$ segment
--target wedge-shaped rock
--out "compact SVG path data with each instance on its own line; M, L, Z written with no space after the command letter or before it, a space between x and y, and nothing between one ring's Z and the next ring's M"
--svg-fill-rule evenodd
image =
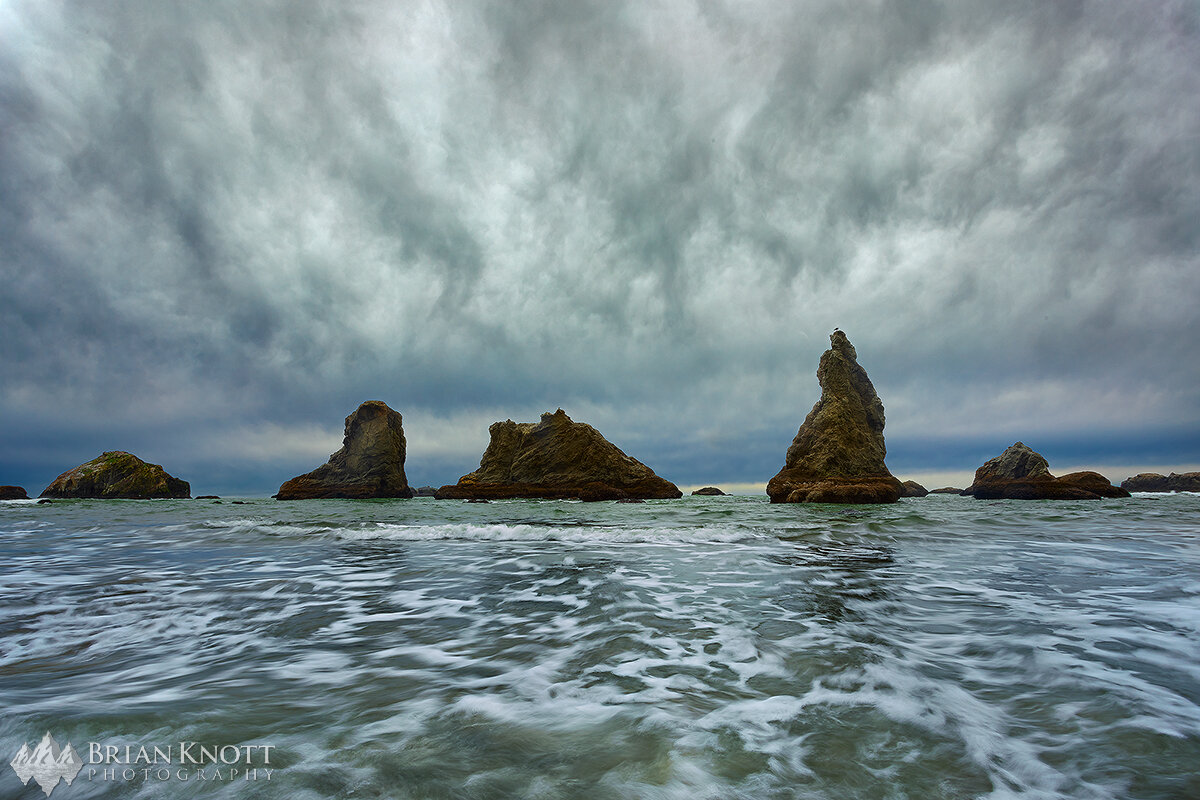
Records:
M865 370L858 364L856 351L842 331L836 329L830 338L832 347L822 355L816 374L823 393L808 415L787 452L784 467L766 486L771 502L874 503L894 503L902 494L902 485L885 466L884 408Z
M476 471L462 477L457 484L440 487L436 496L443 499L482 499L527 498L602 500L679 498L682 494L677 486L657 476L650 468L626 454L608 441L593 427L572 420L560 409L553 413L544 413L538 423L497 422L489 427L490 442Z
M332 498L364 499L373 498L412 498L413 492L407 482L404 470L406 447L401 415L380 401L366 401L346 419L343 447L331 456L328 463L311 472L291 479L283 484L275 498L281 500Z
M1056 477L1049 472L1047 459L1021 442L1016 442L1000 455L988 461L976 471L972 485L963 491L963 495L973 496L978 499L1099 499L1103 497L1129 497L1129 492L1113 485L1105 477L1096 472L1084 471Z
M109 451L58 476L40 495L44 498L157 499L190 497L190 484L168 474L161 466L145 462L136 456L124 451Z

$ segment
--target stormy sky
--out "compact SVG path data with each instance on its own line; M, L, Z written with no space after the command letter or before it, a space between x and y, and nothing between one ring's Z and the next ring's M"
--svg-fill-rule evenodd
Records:
M1134 467L1198 468L1200 450L1200 9L1195 2L1107 2L567 0L516 2L0 1L0 481L39 491L57 474L108 449L127 449L208 491L263 493L322 462L340 443L342 419L364 399L382 399L404 415L413 485L450 483L479 464L490 422L563 408L677 484L763 484L782 464L785 449L819 393L814 371L835 325L848 332L887 409L888 464L899 477L963 475L1019 438L1045 454L1053 467L1091 466L1119 481Z

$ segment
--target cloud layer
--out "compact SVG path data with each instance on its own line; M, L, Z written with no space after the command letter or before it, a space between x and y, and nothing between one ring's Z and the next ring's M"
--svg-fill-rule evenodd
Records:
M666 2L391 3L249 2L60 3L18 0L0 5L0 350L1 480L34 483L115 446L231 487L268 488L323 459L340 437L340 419L364 399L383 399L405 415L415 482L448 482L475 466L491 419L529 419L560 405L679 483L766 480L816 396L815 365L834 325L848 331L886 406L893 469L970 469L1017 438L1090 463L1200 462L1200 361L1195 354L1200 284L1200 21L1194 3Z

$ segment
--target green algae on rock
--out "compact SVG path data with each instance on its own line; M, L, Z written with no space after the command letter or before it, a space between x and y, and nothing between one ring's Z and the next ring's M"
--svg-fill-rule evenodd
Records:
M40 494L42 498L160 499L190 497L190 484L168 474L160 465L150 464L127 452L121 451L107 451L94 459L61 474Z

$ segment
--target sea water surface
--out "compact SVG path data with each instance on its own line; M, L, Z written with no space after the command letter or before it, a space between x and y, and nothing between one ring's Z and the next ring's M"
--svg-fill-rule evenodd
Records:
M47 733L89 762L91 744L269 746L271 775L225 764L172 772L103 773L87 762L71 784L57 784L53 798L655 798L1198 798L1200 787L1200 497L1181 493L1092 502L988 502L937 494L881 507L770 506L764 497L691 498L635 504L516 501L475 504L435 501L73 501L0 503L0 798L43 798L34 781L24 786L6 762Z

